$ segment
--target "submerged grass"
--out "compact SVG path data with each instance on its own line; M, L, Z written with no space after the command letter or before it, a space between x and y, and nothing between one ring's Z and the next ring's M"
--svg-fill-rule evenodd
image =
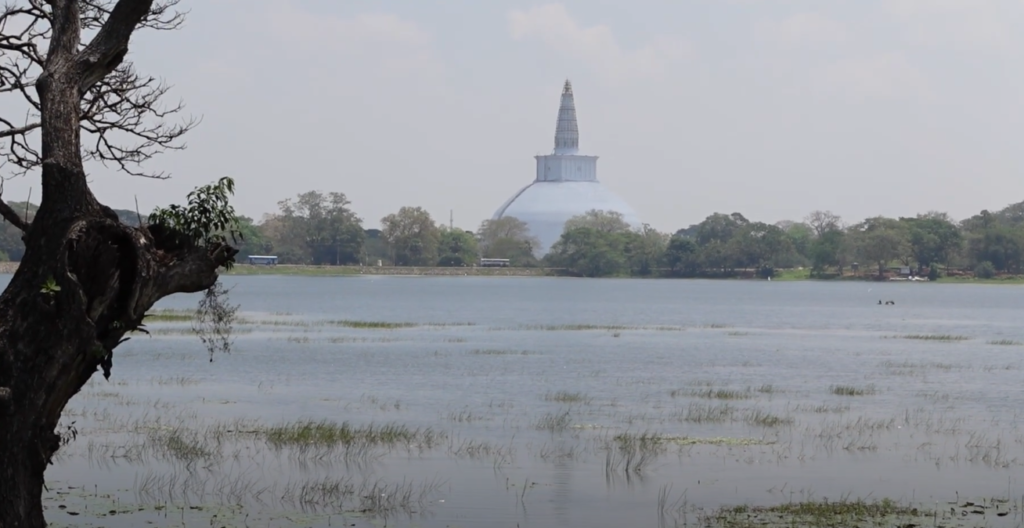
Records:
M717 404L713 405L694 402L681 412L681 417L682 421L694 423L720 423L728 421L731 419L736 408L728 404Z
M682 331L686 329L680 326L662 325L647 326L637 325L611 325L589 324L572 324L550 325L525 324L509 328L496 328L502 330L559 331L626 331L630 330L647 331Z
M874 385L870 385L863 387L859 387L847 385L834 385L829 388L829 390L832 394L842 396L864 396L877 394L878 391Z
M894 336L894 338L903 339L929 341L954 342L970 340L969 337L960 335L942 334L907 334L903 335Z
M190 310L161 309L152 311L146 314L145 319L146 322L188 322L192 320L194 316L194 312Z
M398 424L354 426L347 422L339 423L328 421L304 421L267 427L259 432L269 445L276 448L289 447L321 447L348 446L354 444L377 446L414 445L433 445L445 437L444 433L428 428L411 428Z
M709 388L704 390L694 390L689 392L689 396L707 399L730 400L740 400L753 398L753 396L750 390L743 391L732 389L727 389L721 388L719 389Z
M548 392L544 397L545 400L554 402L565 403L589 404L592 398L581 392L556 391L558 392Z
M469 352L470 354L475 355L530 355L531 352L523 350L488 349L474 349Z
M867 502L863 500L816 501L792 502L767 507L742 505L723 508L707 516L700 525L708 527L757 528L766 528L789 526L820 527L919 526L926 520L931 522L933 513L912 506L902 505L890 499L883 499L879 501Z

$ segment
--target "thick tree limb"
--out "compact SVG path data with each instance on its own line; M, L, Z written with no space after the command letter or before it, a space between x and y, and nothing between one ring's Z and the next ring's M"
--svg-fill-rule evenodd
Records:
M6 202L0 200L0 214L4 219L20 229L23 233L29 231L30 224L22 219Z
M84 94L94 85L119 66L127 53L129 40L136 27L150 12L154 0L119 0L94 38L78 55L77 62L80 78L79 84L80 92Z

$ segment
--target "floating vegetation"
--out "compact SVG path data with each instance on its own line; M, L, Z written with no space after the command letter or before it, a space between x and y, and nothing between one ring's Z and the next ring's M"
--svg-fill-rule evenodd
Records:
M793 502L767 507L742 505L723 508L707 516L700 525L707 527L754 528L767 528L787 526L817 527L836 527L840 526L852 528L883 526L932 526L934 513L914 507L901 505L890 499L872 502L843 500L831 501L825 499L821 501Z
M724 437L716 437L704 438L684 436L674 437L665 437L665 441L682 446L698 446L703 445L736 447L762 445L771 445L777 443L773 440L750 438Z
M521 350L488 349L476 349L471 351L468 353L475 355L528 355L532 354L532 352Z
M986 343L990 345L1009 346L1020 346L1024 345L1022 342L1008 339L1003 339L999 340L991 340Z
M957 365L949 363L933 362L916 362L905 361L901 362L889 361L882 361L881 366L888 369L926 369L949 370L959 369L966 370L970 368L968 365Z
M753 396L750 390L743 391L731 389L719 389L709 388L704 390L694 390L689 392L689 396L708 399L731 400L740 400L753 398ZM673 394L673 397L677 396Z
M773 384L764 384L756 389L758 393L767 394L773 394L777 393L782 392L781 390L776 388Z
M849 404L843 405L818 404L818 405L805 404L797 405L793 408L793 412L804 413L816 413L820 414L829 413L841 413L848 412L851 408Z
M348 328L363 329L393 329L410 328L420 326L416 323L398 322L372 321L342 320L328 321L323 324Z
M152 322L189 322L193 320L194 316L194 312L190 310L162 309L152 311L146 314L144 319L147 323Z
M859 387L847 385L834 385L829 387L829 390L832 394L842 396L864 396L877 394L877 390L874 385L870 385L863 387Z
M579 392L558 391L556 392L550 392L544 395L544 399L547 401L572 404L588 404L592 401L586 394Z
M965 341L970 339L969 337L960 335L938 334L908 334L902 335L895 336L892 338L929 341L939 341L952 342Z
M792 425L796 420L790 416L780 416L764 410L755 408L746 410L743 415L743 421L750 425L760 427L770 428L787 426Z
M507 330L511 329L516 330L549 331L620 331L636 330L657 331L682 331L686 329L680 326L660 325L649 326L637 325L633 326L625 325L573 324L549 325L529 324L526 324L515 327L506 327L496 328L499 330Z
M415 429L399 424L369 425L357 427L345 422L340 424L328 421L307 421L269 427L261 430L260 434L268 444L275 448L290 447L323 447L346 446L354 444L373 446L418 445L431 446L447 436L430 428Z

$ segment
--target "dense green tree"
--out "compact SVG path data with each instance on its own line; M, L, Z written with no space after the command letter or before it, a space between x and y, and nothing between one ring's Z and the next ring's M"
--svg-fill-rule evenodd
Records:
M878 275L882 276L886 267L892 261L903 258L909 254L909 244L905 226L897 220L883 217L872 217L852 227L850 233L854 237L857 253L866 261L876 263L878 267Z
M404 266L431 266L436 264L440 239L440 230L427 211L420 207L403 207L396 213L390 214L381 220L383 239L387 242L392 255L392 261L395 265Z
M639 230L620 233L624 238L624 248L631 271L635 274L645 276L650 275L663 261L668 240L668 236L655 230L648 224L643 224Z
M702 265L700 253L700 248L694 240L682 236L677 233L670 238L665 253L665 261L673 273L677 273L689 276L696 274L701 269Z
M283 225L283 236L290 237L292 243L304 245L304 255L307 262L318 265L329 264L339 265L359 262L362 255L362 247L365 237L360 218L349 208L350 202L343 193L333 192L325 194L317 190L299 194L295 200L287 199L279 202L280 218Z
M553 246L551 251L545 258L552 267L568 269L571 273L586 277L596 277L622 275L628 271L629 266L625 252L625 233L601 231L592 227L576 227L564 231L560 238Z
M708 217L697 226L696 237L696 242L702 247L717 243L722 245L726 244L731 240L733 235L738 228L749 223L749 221L739 213L734 213L730 215L726 215L722 213L714 213Z
M383 265L389 265L393 264L391 260L392 256L388 244L384 239L381 229L364 229L365 237L363 251L364 253L363 262L367 265L375 266L379 260Z
M811 227L817 237L822 237L826 232L842 230L842 218L830 211L823 211L817 210L810 213L805 219L805 223Z
M446 226L442 226L440 232L438 254L439 252L438 266L452 266L457 267L474 265L479 257L477 241L473 233L457 228L451 229Z
M834 229L825 232L813 240L809 249L809 255L812 265L812 269L814 273L822 273L829 267L837 267L841 273L844 262L843 255L846 235L842 230Z
M782 255L777 258L776 264L782 267L794 267L803 266L810 262L810 254L811 246L816 237L816 233L810 225L800 222L783 221L775 224L783 230L789 240L791 250Z
M533 251L534 247L530 242L513 238L504 237L496 240L490 244L486 254L488 258L502 258L509 259L511 266L518 267L534 267L540 264Z
M273 245L269 239L264 236L264 232L259 226L255 225L252 219L241 215L238 219L237 229L240 235L239 239L237 242L239 253L237 258L240 262L251 255L262 255L273 254Z
M751 267L761 270L763 274L770 276L775 266L776 259L792 250L792 243L783 230L777 226L760 222L746 223L738 228L729 243L730 251L736 260L736 265L743 267Z
M960 251L963 243L962 235L956 225L944 213L930 213L912 218L901 218L900 221L906 225L910 252L917 263L918 269L938 263L948 264L953 257Z
M565 222L564 230L570 230L583 227L587 227L605 233L625 233L631 231L632 228L621 213L614 211L599 210L593 209L579 215L574 216Z
M1024 231L1001 225L994 225L972 234L968 242L968 251L971 259L976 265L987 261L996 271L1017 273L1021 271L1024 260Z
M478 230L477 234L481 256L488 258L502 258L509 259L512 266L534 266L538 263L534 254L540 247L540 243L530 232L528 225L517 218L507 216L497 219L491 219L483 221Z

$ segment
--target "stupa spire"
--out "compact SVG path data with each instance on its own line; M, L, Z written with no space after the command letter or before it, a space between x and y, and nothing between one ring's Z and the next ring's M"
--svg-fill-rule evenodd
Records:
M555 136L555 145L554 154L559 155L572 155L578 153L579 139L579 134L573 93L570 81L567 79L563 88L559 110Z

